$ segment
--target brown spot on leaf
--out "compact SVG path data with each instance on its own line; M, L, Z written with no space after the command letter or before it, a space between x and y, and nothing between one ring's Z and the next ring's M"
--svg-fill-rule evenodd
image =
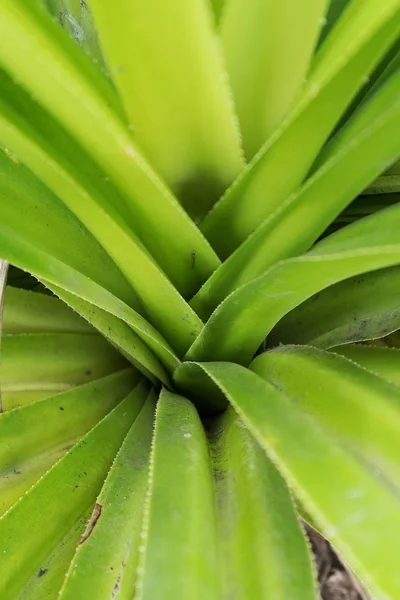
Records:
M97 523L100 517L102 510L102 505L97 503L96 503L90 519L85 531L82 536L79 542L80 545L84 543L89 537L93 531L95 526Z

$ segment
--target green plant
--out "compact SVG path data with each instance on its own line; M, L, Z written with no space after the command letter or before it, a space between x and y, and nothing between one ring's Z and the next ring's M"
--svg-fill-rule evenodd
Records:
M2 0L0 7L0 200L0 258L36 277L38 285L14 270L5 294L2 349L3 413L0 418L0 596L2 600L215 599L313 600L317 595L310 553L296 515L301 514L333 543L377 600L400 598L397 558L400 551L399 453L400 427L400 356L394 332L399 329L400 249L399 159L400 155L400 0L280 0L145 0ZM355 344L384 337L381 347Z

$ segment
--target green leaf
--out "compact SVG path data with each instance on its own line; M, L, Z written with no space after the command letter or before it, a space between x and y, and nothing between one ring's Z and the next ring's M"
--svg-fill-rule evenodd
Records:
M390 348L361 345L354 345L350 344L345 346L340 346L333 349L334 352L343 356L355 362L371 372L376 374L388 381L396 385L400 385L400 350L396 348Z
M302 600L317 600L310 555L294 509L290 495L283 479L250 433L230 407L224 414L213 423L210 434L211 450L215 482L219 549L220 553L219 571L221 580L220 598L234 598L238 600L259 599L285 600L298 598Z
M389 0L380 4L373 0L354 0L317 54L309 77L296 106L280 128L273 134L243 173L209 214L202 224L202 230L221 258L225 258L241 244L256 228L263 221L276 210L289 195L296 190L306 176L319 151L365 78L373 70L399 33L400 27L400 0Z
M92 507L83 512L79 519L70 529L64 538L58 544L54 549L51 555L42 561L40 567L37 572L33 574L22 592L19 596L19 600L42 600L45 598L56 599L65 577L65 571L85 530L86 525L91 517L92 511Z
M123 320L67 291L45 280L43 280L47 286L51 290L68 305L95 327L118 351L149 379L157 385L158 381L168 385L169 381L169 376L166 370L159 362L156 357L149 349L142 340L138 337L127 323L128 319ZM171 367L171 363L175 365L177 360L169 349L163 348L161 354L164 354L166 365Z
M266 2L262 0L229 0L226 5L220 27L223 48L242 133L245 152L248 158L252 158L281 122L293 105L304 83L327 7L327 0L304 0L300 2L285 0L279 2Z
M92 9L112 76L120 92L137 141L158 171L172 188L195 221L200 220L237 176L244 165L230 91L226 81L219 43L208 0L169 0L168 5L162 0L149 0L145 2L116 0L111 4L98 0L91 0Z
M394 74L400 65L400 40L398 37L379 64L368 78L345 112L342 116L336 128L337 131L344 126L355 110L359 108L363 103L368 101L372 94L374 94L380 86L384 84L386 80Z
M360 462L364 462L373 475L387 482L398 491L399 487L400 468L398 460L400 448L400 389L341 356L307 347L286 346L263 354L254 361L251 368L291 398L323 425L329 434L334 434L341 442ZM400 353L396 350L381 348L372 348L376 353L359 353L367 358L363 366L383 365L384 376L391 374L400 363ZM354 353L345 349L344 354L355 361L358 355L357 349ZM386 372L385 359L390 365Z
M3 328L3 320L4 306L5 292L7 280L8 268L8 263L4 261L0 260L0 345L1 343L1 339ZM0 392L0 403L1 401L1 390Z
M238 289L225 300L215 311L187 354L189 360L228 360L247 365L263 341L280 319L304 301L327 287L356 275L394 265L400 263L400 206L395 206L351 225L323 240L304 256L280 262L261 276Z
M380 177L373 182L365 191L366 194L391 194L400 192L400 163L399 161L390 168Z
M226 0L211 0L211 4L213 9L216 21L218 23L220 19L224 9L225 3L226 5Z
M336 24L343 12L351 1L352 0L330 0L325 22L320 36L319 45L325 40L327 36Z
M0 152L0 220L2 227L15 228L15 239L19 233L25 241L29 242L82 273L135 308L139 306L132 289L111 259L100 245L56 196L23 166L13 154ZM0 125L0 138L4 135L4 130ZM0 124L2 121L0 113Z
M58 21L60 25L93 60L101 69L102 71L106 72L106 67L99 43L97 31L95 27L90 9L86 0L41 0L49 11Z
M1 382L4 406L5 410L9 402L16 406L12 399L13 394L20 394L26 391L61 391L88 382L126 367L127 363L103 337L98 335L72 334L17 334L3 336L2 345L2 373Z
M107 473L122 442L141 407L148 392L146 385L135 390L98 424L92 431L37 482L0 520L0 551L2 558L0 565L0 592L3 600L15 600L32 578L36 576L42 564L52 553L95 501Z
M124 348L124 354L129 356L133 353L135 365L143 365L144 374L152 373L156 377L167 383L168 379L162 366L157 358L169 369L173 370L179 362L176 356L162 337L149 323L129 306L90 279L44 252L38 246L27 244L21 232L13 221L11 231L0 218L0 256L6 257L9 261L33 273L57 293L67 299L70 306L77 309L87 319L97 323L101 330L108 327L108 338L114 342L117 347ZM109 317L118 317L133 329L131 333L125 328L116 323L115 319ZM69 292L70 296L60 291L58 287ZM0 202L0 215L4 204ZM124 342L123 335L128 336Z
M163 363L169 368L177 363L177 358L162 337L147 321L130 307L136 307L135 294L109 257L78 222L48 190L22 166L16 164L0 154L0 184L0 192L6 201L0 202L0 256L41 278L49 286L55 285L126 321L134 330L128 335L128 354L133 354L138 364L143 364L145 375L149 371L166 383L167 379L153 353L162 358ZM110 334L116 329L116 343L121 346L120 326L115 324L115 319L105 317L94 308L96 322L102 321ZM92 308L79 300L76 305L70 298L69 304L81 309L85 318L92 313ZM70 244L65 244L65 239L69 240Z
M184 398L163 390L158 403L149 479L149 487L144 516L141 553L136 590L138 600L174 600L183 594L188 598L206 598L212 600L219 598L216 565L216 542L214 504L210 459L204 429L194 406Z
M61 600L108 600L114 596L122 600L132 600L134 594L137 562L139 550L143 508L146 492L155 403L153 394L151 394L131 428L115 460L99 496L96 501L95 517L102 506L100 515L88 540L79 546L71 564L60 595Z
M0 435L2 441L0 447L0 515L5 513L34 483L112 409L133 389L139 377L132 369L116 373L30 405L0 415Z
M400 328L400 310L398 301L400 292L400 267L392 267L345 280L324 290L311 298L287 314L274 328L268 336L267 342L270 347L280 344L305 344L324 349L343 344L380 338Z
M185 285L203 282L218 264L215 254L175 198L140 154L125 123L98 92L91 79L82 72L71 58L70 49L65 48L48 32L59 31L50 16L22 0L7 0L0 6L0 63L11 77L23 82L23 87L59 124L92 158L116 187L129 217L128 225L135 231L159 265L183 293ZM57 179L61 193L60 177L69 189L74 182L58 171L57 161L43 165L43 170L50 170L51 177ZM34 142L38 134L35 130L18 150L10 143L10 148L25 160L38 161L31 150L21 153L25 145ZM29 121L31 105L23 117ZM196 256L195 265L191 259L193 251ZM28 54L31 61L25 60Z
M399 500L385 480L378 477L343 447L297 404L271 384L252 372L238 365L222 363L210 363L199 365L223 391L250 430L283 474L306 509L326 537L331 541L369 589L377 600L396 600L400 593L400 581L397 568L397 557L400 550L400 519Z
M42 126L34 140L31 139L31 124L27 121L21 125L20 110L10 100L3 120L4 129L2 134L6 141L49 186L97 239L131 284L142 304L146 306L148 317L157 328L178 347L181 354L186 351L192 340L192 328L201 329L201 322L186 303L170 281L150 256L138 238L130 231L114 206L118 201L118 194L113 204L110 198L104 196L104 178L99 176L98 169L91 169L91 163L86 173L88 159L83 155L82 165L80 159L82 152L69 143L68 137L48 119L38 107L32 106L32 102L26 96L19 100L24 114L25 104L33 111L32 118L33 123L41 122ZM57 140L61 135L62 151L58 153L49 148L48 139L54 135ZM11 190L6 192L13 194L13 182L8 178L7 183ZM83 178L79 170L85 166ZM48 226L43 235L50 235ZM15 96L17 92L13 88L11 98ZM29 197L28 202L32 203L35 199ZM112 186L107 193L112 192Z
M3 317L3 333L7 334L48 333L79 333L94 334L95 330L82 318L69 308L62 302L53 297L38 293L8 286L5 293L5 305Z
M268 218L254 232L214 273L190 303L200 316L206 318L229 293L258 276L278 261L304 252L314 243L325 229L350 202L360 192L400 155L400 138L396 133L400 128L400 72L392 77L333 140L321 156L322 167L298 191L290 197Z

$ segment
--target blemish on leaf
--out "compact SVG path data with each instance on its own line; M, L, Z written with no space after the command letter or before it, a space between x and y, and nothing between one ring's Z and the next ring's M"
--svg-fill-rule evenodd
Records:
M115 598L118 593L120 588L120 584L121 576L118 576L116 583L115 583L112 595L112 598Z
M14 468L13 471L14 474L17 475L21 475L21 471L18 470Z
M102 505L97 503L96 503L92 514L88 524L85 531L82 536L79 542L79 545L83 544L89 537L93 531L95 526L97 523L101 515L102 509Z
M39 578L46 574L48 571L48 569L46 569L40 568L39 573L38 571L37 577Z

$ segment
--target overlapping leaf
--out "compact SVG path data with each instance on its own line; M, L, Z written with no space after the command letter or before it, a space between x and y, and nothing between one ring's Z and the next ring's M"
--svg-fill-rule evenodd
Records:
M206 597L212 600L219 598L217 583L216 554L216 537L211 467L206 438L200 419L193 404L186 399L164 390L158 401L149 480L149 487L143 522L141 555L136 586L137 600L173 600L181 595L183 589L188 599Z
M243 286L229 296L215 311L189 351L186 357L196 360L229 360L245 364L249 362L264 339L281 318L291 310L318 292L336 283L356 275L394 265L400 262L400 239L399 235L400 207L395 206L351 225L323 240L312 250L302 257L282 261L258 278Z
M267 344L271 347L281 344L306 344L320 348L327 349L338 345L380 338L400 328L400 309L399 305L400 283L400 270L398 266L354 277L332 286L315 295L289 313L276 325L267 338Z
M196 277L201 281L212 271L216 263L215 255L195 226L167 188L144 160L124 122L110 104L99 93L91 78L70 59L71 48L59 43L58 29L49 16L33 3L7 1L2 3L0 13L0 63L10 76L23 81L23 86L46 111L45 123L51 115L75 141L78 149L82 147L112 181L121 195L121 202L128 217L128 223L171 279L179 282L182 288L193 282ZM37 131L16 148L10 148L29 164L34 158L37 169L38 162L32 149L25 150L36 141ZM41 177L49 170L52 178L61 178L58 162L46 162ZM69 178L62 177L64 186L74 184ZM196 252L196 260L194 266L190 257ZM54 146L58 148L57 135ZM25 61L28 53L31 61ZM37 122L31 122L34 129ZM58 193L63 192L60 185ZM29 111L33 108L29 102Z
M343 356L357 363L368 370L380 376L386 380L397 385L400 385L400 350L396 348L349 344L344 347L339 346L333 349L334 352Z
M251 159L280 124L299 94L308 70L328 3L324 0L308 0L296 3L289 0L275 2L236 0L229 0L226 4L220 26L222 43L243 139L243 143L247 158Z
M141 541L140 536L149 465L150 446L153 429L154 408L155 404L153 394L147 400L125 439L109 473L101 492L97 499L91 521L90 539L79 545L70 566L60 594L61 600L108 600L113 597L130 600L134 597L137 562Z
M134 136L158 171L173 188L189 213L196 220L201 219L239 173L244 164L241 154L240 140L229 89L226 81L219 43L209 4L207 0L170 0L167 4L162 0L149 0L145 3L135 1L127 3L122 0L116 0L111 4L96 0L92 0L91 5L113 78L119 90L132 126Z
M94 334L95 330L82 318L76 313L69 309L66 304L50 296L8 286L5 292L5 306L3 314L3 334L51 333L67 333Z
M321 167L298 192L290 197L268 218L254 232L213 274L190 303L198 313L205 318L232 291L258 276L278 261L304 252L315 242L325 229L353 198L365 188L368 182L374 179L400 155L400 139L396 132L400 129L400 70L362 108L339 134L334 138L321 155Z
M211 425L210 443L215 485L219 557L219 573L221 585L219 598L229 598L233 596L239 600L246 600L250 598L284 600L300 598L304 600L317 600L308 549L293 506L291 497L282 478L253 437L231 408Z
M221 258L226 258L233 251L301 184L322 146L342 114L362 84L363 80L374 68L399 34L400 26L400 0L392 0L378 4L373 0L353 0L318 52L306 84L298 102L290 115L254 158L249 167L236 181L203 222L202 229Z
M187 349L191 341L190 327L202 327L199 320L166 276L154 261L135 234L128 228L118 212L118 194L112 196L113 186L104 181L96 166L49 117L7 78L1 99L8 95L8 100L0 116L1 134L6 144L11 146L58 196L100 243L130 283L146 310L150 320L180 348ZM186 255L191 275L196 273L196 264L191 264L190 258L194 248ZM49 138L59 140L62 149L49 147ZM21 191L30 183L22 173ZM4 184L4 193L8 195L10 174ZM33 133L31 122L42 126ZM33 204L36 198L29 197L24 201ZM26 117L27 111L31 118L28 122ZM25 122L20 115L21 111L25 118ZM8 172L14 169L8 165ZM46 237L48 230L41 234ZM19 210L25 210L23 204Z
M53 394L104 376L127 367L127 363L123 358L102 336L81 334L17 334L3 336L1 349L2 359L1 381L3 410L9 410L15 407Z
M2 558L0 565L1 580L0 585L1 594L4 600L13 600L30 585L32 579L38 581L37 575L40 571L43 563L58 549L62 552L62 542L75 528L93 505L106 475L118 450L143 403L147 391L147 385L134 391L98 424L89 434L46 473L0 520L0 550ZM82 534L85 524L81 528Z
M35 482L131 391L137 383L138 377L132 370L125 370L41 401L0 415L1 444L0 449L0 514L4 514Z
M298 402L291 401L285 394L256 374L238 365L223 363L203 363L197 367L205 372L224 393L259 442L284 475L319 528L332 541L378 600L396 599L400 591L400 580L396 566L396 558L399 542L397 533L399 529L399 500L397 495L384 477L379 476L340 441L327 433L325 427L307 413ZM269 375L256 360L253 367L265 377ZM300 383L313 385L313 379L303 377ZM392 410L400 414L398 406L393 402ZM322 398L318 395L322 403L318 413L323 409ZM379 546L379 557L376 551Z

